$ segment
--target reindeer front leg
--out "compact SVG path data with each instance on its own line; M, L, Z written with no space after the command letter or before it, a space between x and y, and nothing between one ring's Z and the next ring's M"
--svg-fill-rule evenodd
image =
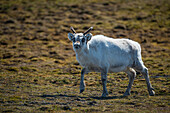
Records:
M103 92L102 97L106 97L108 94L106 85L107 83L107 73L108 72L105 71L101 72L101 77L103 88Z
M84 74L86 73L86 68L83 68L81 71L81 75L80 88L80 93L82 93L85 89Z

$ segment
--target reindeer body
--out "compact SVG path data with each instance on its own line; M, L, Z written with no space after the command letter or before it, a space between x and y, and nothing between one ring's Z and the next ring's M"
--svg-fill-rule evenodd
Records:
M91 40L87 43L87 47L83 50L79 52L76 52L76 57L78 61L83 67L88 69L89 71L100 72L103 68L107 68L108 72L117 72L126 71L128 67L133 67L136 59L137 58L141 59L140 52L141 52L140 47L140 46L138 43L128 39L114 39L101 35L95 35L97 36L93 36Z
M70 33L69 32L68 37L72 42L73 40L73 48L76 54L76 58L80 64L83 68L81 72L80 90L80 94L81 93L85 90L84 75L85 74L89 72L101 72L101 77L103 88L103 92L102 97L106 97L108 94L106 86L107 80L107 73L112 72L122 72L122 71L127 73L129 78L129 83L126 91L124 94L124 96L130 95L130 91L135 77L136 75L136 70L140 72L144 75L147 85L149 94L152 96L155 94L151 85L149 78L148 69L144 66L141 55L141 49L140 44L134 41L127 39L115 39L111 38L101 35L92 36L92 34L86 34L93 28L91 28L84 33L76 33L74 29L72 27L71 29L74 34Z

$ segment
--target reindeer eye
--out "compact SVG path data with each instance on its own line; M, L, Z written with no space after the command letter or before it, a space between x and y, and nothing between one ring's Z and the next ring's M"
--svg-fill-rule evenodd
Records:
M85 38L82 38L82 42L85 42Z
M73 38L72 41L75 42L75 38Z

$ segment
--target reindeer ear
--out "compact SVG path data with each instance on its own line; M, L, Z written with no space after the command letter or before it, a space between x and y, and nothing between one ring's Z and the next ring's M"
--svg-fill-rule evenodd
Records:
M90 33L85 36L87 41L91 40L92 36L92 34Z
M74 37L75 36L71 33L68 33L68 37L70 41L72 41Z

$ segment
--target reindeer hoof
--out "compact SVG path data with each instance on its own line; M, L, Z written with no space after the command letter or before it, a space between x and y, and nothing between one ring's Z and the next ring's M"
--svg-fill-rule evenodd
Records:
M126 92L122 95L125 96L129 96L131 94L128 92Z
M108 93L103 93L101 97L102 98L107 97Z
M152 96L156 95L155 94L155 93L152 89L150 92L149 90L149 95Z
M81 93L85 90L83 89L81 89L80 92Z

